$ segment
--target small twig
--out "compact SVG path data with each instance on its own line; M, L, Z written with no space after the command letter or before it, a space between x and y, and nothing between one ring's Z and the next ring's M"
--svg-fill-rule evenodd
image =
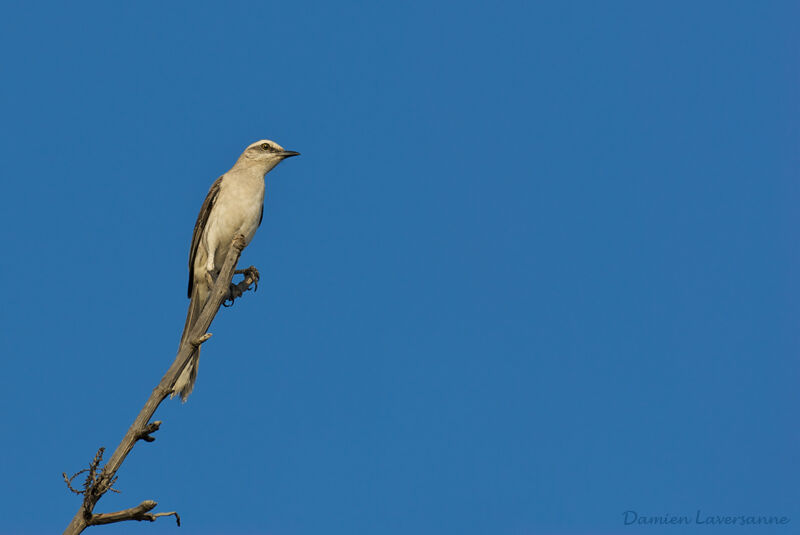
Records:
M106 474L105 468L98 470L102 461L105 448L101 447L98 450L90 464L89 468L80 471L68 478L65 473L61 473L69 489L73 492L84 496L82 507L79 513L85 521L91 518L92 511L86 504L96 496L98 497L108 491L119 493L121 492L113 487L117 480L116 476ZM73 479L83 473L88 473L83 484L83 490L77 490L71 484Z
M154 421L156 422L149 423L141 432L137 438L137 440L141 439L147 442L151 442L155 441L155 437L150 435L159 429L162 422L160 421Z
M203 343L212 337L212 333L207 332L203 335L195 340L191 342L194 347L197 348Z
M153 518L152 522L153 521L158 517L167 516L173 516L175 517L177 526L180 527L181 523L179 514L175 511L171 511L173 512L167 512L151 514L150 516L154 517Z
M73 492L77 494L84 494L85 491L73 488L71 484L74 479L79 475L88 471L88 469L83 469L68 478L66 472L63 472L62 475L69 489Z
M137 506L124 510L111 513L93 514L86 525L100 525L133 520L154 522L158 517L167 516L175 516L177 524L180 527L180 518L177 512L148 513L157 506L157 502L150 500L146 500Z
M88 493L93 492L98 488L99 484L103 478L103 473L102 469L98 474L98 469L103 457L104 452L104 448L101 447L91 462L89 468L83 469L74 474L69 478L65 472L61 474L70 491L84 496ZM89 472L83 484L83 490L76 489L72 486L72 482L78 475ZM120 493L119 490L112 488L117 479L115 476L108 483L104 485L104 492L109 490L116 493Z

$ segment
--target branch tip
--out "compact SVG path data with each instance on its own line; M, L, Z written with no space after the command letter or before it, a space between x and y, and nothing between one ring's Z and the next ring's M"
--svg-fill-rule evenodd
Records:
M143 430L138 434L136 438L137 440L141 439L147 442L153 442L156 438L150 435L159 429L162 421L154 421L145 426Z
M203 335L192 342L193 347L198 347L203 343L212 337L212 333L207 332Z

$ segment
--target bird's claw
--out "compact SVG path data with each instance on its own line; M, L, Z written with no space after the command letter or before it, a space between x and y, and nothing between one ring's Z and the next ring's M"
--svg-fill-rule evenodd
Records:
M240 270L236 270L235 273L244 275L244 281L250 280L253 287L254 293L257 289L260 276L258 270L253 266L248 266L250 267Z
M242 296L245 291L249 290L252 284L254 292L257 288L260 276L258 271L253 265L245 269L235 271L234 274L240 274L244 276L244 280L237 284L231 283L227 297L223 302L223 306L228 307L232 306L235 300L236 299Z
M230 283L229 288L228 294L222 304L225 307L230 307L234 305L235 299L240 297L244 294L242 292L236 284ZM230 302L228 305L228 300Z
M260 279L260 275L258 271L254 266L251 266L245 270L245 278L252 280L253 288L253 292L257 291L259 279Z

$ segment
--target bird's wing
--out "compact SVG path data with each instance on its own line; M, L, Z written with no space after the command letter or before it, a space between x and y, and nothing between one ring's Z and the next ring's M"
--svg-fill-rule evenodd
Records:
M210 213L213 207L220 190L220 186L224 175L216 180L212 185L204 201L199 213L195 224L190 248L189 263L188 297L191 298L192 294L194 274L194 263L198 248Z

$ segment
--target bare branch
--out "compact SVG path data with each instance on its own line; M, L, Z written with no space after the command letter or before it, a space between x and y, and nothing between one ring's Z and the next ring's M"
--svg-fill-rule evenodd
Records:
M69 489L73 492L77 494L82 494L85 492L82 490L78 490L72 487L72 481L79 475L88 471L88 469L83 469L69 477L67 475L65 471L62 475Z
M88 470L89 473L82 492L84 499L82 506L64 532L64 535L78 535L89 525L127 520L154 520L157 516L174 515L179 522L178 513L148 513L150 509L142 510L135 508L117 513L109 513L102 515L94 515L93 510L98 501L112 486L116 480L116 473L135 444L140 439L150 442L154 439L150 434L156 430L161 422L149 423L159 405L170 393L179 375L192 357L197 348L196 344L201 344L211 336L206 332L223 302L241 296L251 285L258 282L258 272L252 266L243 272L245 280L235 286L231 283L236 264L246 243L243 236L238 236L232 242L227 253L225 261L213 285L208 299L202 310L183 338L174 361L155 388L114 452L101 471L97 471L102 458L103 448L99 451ZM71 491L76 492L71 485L72 478L63 475ZM232 291L233 286L238 289L239 295ZM142 518L133 518L134 511ZM139 507L152 502L143 502ZM121 520L106 520L119 517ZM124 513L131 517L122 518ZM117 515L116 517L109 517L104 515Z
M152 509L156 507L157 502L150 500L146 500L137 506L124 510L111 513L96 514L92 515L88 522L88 525L100 525L133 520L154 522L158 517L167 516L175 516L177 524L180 527L180 518L177 512L149 513Z

